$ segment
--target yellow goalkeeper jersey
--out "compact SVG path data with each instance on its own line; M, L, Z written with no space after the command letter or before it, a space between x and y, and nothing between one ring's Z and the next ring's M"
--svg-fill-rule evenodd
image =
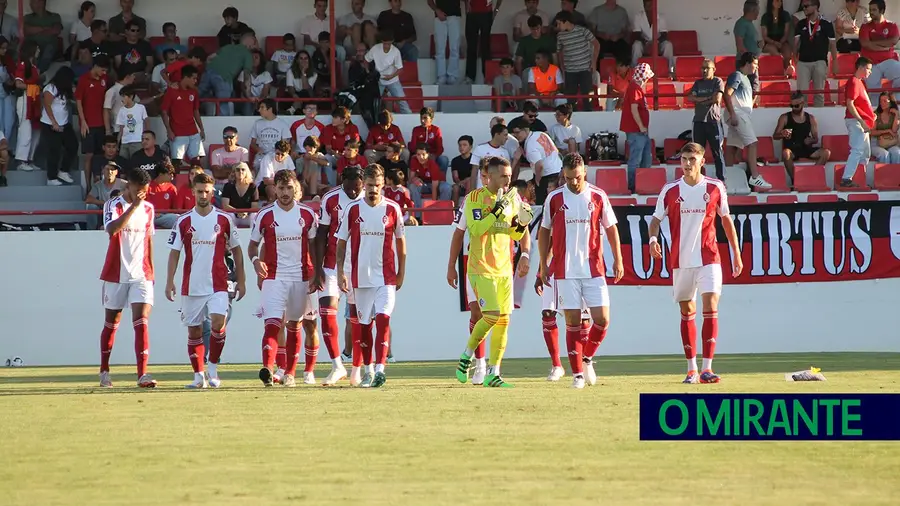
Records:
M470 238L467 269L467 274L491 277L503 277L512 276L513 272L511 253L512 244L523 237L525 230L511 225L512 219L505 221L497 219L491 212L498 197L485 186L469 193L465 200L464 215ZM516 195L506 215L515 216L521 204L520 198Z

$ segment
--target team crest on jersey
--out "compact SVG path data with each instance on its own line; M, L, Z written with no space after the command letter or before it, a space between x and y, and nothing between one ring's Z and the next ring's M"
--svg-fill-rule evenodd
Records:
M216 224L214 227L214 231L217 235L218 234L221 232L221 228L219 224Z
M167 193L164 194L164 199L167 200L171 199L170 198L170 195Z
M704 193L703 198L704 202L708 202L710 201L710 197L709 193Z
M486 301L482 298L478 301L480 307L484 307L486 305Z
M593 212L596 206L595 205L593 201L590 201L587 206L588 213L589 212Z
M476 220L481 220L482 218L482 210L480 209L473 209L473 218Z
M192 102L194 101L194 95L190 95L189 97L189 101Z
M388 137L389 140L393 140L394 138L393 134L391 133L389 133L387 137Z
M382 221L385 226L388 222L389 221L389 217L386 215L382 217Z
M306 224L304 219L301 215L298 220L298 223L301 229L304 229Z

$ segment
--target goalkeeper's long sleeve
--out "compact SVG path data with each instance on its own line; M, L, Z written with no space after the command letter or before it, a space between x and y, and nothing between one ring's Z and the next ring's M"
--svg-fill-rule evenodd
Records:
M481 214L481 210L470 208L467 202L466 210L467 216L466 215L467 226L472 236L479 237L483 235L489 231L497 220L497 218L493 213ZM479 214L477 218L476 217L474 211L478 211Z

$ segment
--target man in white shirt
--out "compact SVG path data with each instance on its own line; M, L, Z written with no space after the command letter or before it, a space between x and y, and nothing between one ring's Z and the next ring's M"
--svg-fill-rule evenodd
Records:
M643 0L644 9L636 14L632 21L632 29L634 33L632 48L632 66L637 65L639 58L646 56L650 56L652 52L650 44L653 39L653 33L652 26L648 20L653 17L647 14L652 12L653 4L652 0ZM658 39L658 55L664 57L668 60L668 65L671 72L674 68L674 52L672 43L667 40L667 27L665 19L657 12L656 14Z
M548 193L548 187L551 182L558 182L559 176L562 169L562 161L559 151L550 136L544 132L531 132L528 127L520 126L515 126L511 133L514 138L524 145L524 154L534 172L534 179L538 182L535 201L537 205L543 205Z
M382 95L387 91L391 97L404 98L405 94L399 78L403 65L400 50L393 45L394 36L391 30L384 29L379 32L380 45L373 46L365 56L366 61L374 63L375 69L380 73L379 86ZM399 105L401 113L408 114L412 112L406 100L400 100Z
M275 145L274 152L264 156L259 164L259 170L254 182L258 188L265 188L265 191L260 192L261 196L265 195L268 201L272 201L275 197L274 175L281 170L285 170L296 171L295 165L290 156L291 151L289 142L284 140L279 140Z
M284 120L278 117L276 111L276 102L268 97L259 103L259 112L260 118L254 124L250 133L250 152L255 154L255 167L259 168L261 160L266 156L274 152L277 142L282 140L291 141L290 125Z
M342 16L337 19L336 37L335 40L345 48L347 52L355 51L356 46L362 41L362 34L361 27L363 22L370 21L377 25L376 18L364 12L365 0L351 0L351 12Z
M315 0L314 9L314 14L307 16L301 20L300 27L300 34L302 35L305 48L310 55L314 53L318 46L318 37L321 32L330 32L330 22L327 16L328 5L327 0ZM338 44L334 48L337 61L344 61L346 58L346 51L342 45Z
M518 142L509 138L508 131L506 125L502 122L492 120L491 133L491 140L475 147L470 158L470 163L472 166L469 185L470 189L482 188L483 184L481 177L481 163L483 159L491 157L499 157L511 162L514 155L509 150L509 140L512 140L515 145L515 149L518 155Z

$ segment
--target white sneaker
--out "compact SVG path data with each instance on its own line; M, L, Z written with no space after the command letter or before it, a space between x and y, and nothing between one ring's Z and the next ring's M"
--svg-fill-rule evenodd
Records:
M109 388L113 387L113 383L112 383L109 371L104 371L99 374L100 378L100 386L102 387Z
M211 362L207 364L207 369L206 374L209 386L213 388L218 388L221 386L221 382L218 376L217 369L217 365Z
M69 173L62 171L58 173L58 177L57 178L62 181L69 184L73 184L74 182L73 178L69 175Z
M150 374L145 374L140 377L137 383L138 387L143 388L155 388L158 384L156 380L154 380Z
M471 381L473 385L483 385L487 370L486 367L476 367L472 376Z
M201 374L195 374L195 380L190 384L185 386L185 388L190 389L204 389L210 387L205 377L205 375Z
M328 386L332 386L342 379L347 377L347 372L344 366L342 364L338 367L333 367L331 371L326 378L323 383L323 385Z
M316 381L315 376L313 372L304 372L303 381L304 384L309 385L317 385Z
M555 382L562 378L565 374L565 368L553 366L546 380L550 382Z
M26 162L25 162L18 165L17 170L19 170L29 172L37 170L37 167L30 163Z
M275 372L273 376L273 382L277 384L282 382L284 375L285 377L285 372L282 368L278 368Z
M597 378L596 372L595 372L592 360L588 359L584 359L583 362L584 376L585 374L586 381L589 386L592 386L596 384Z
M583 389L585 386L585 380L583 376L575 376L573 380L572 388L577 389Z
M350 385L354 387L359 386L362 380L362 374L361 367L352 367L350 377Z
M751 187L755 187L759 189L767 190L772 188L772 185L765 180L761 175L750 178L748 182Z
M47 180L47 186L62 186L63 184L62 182L57 179Z
M296 387L296 381L294 376L289 374L284 374L281 380L282 386L288 388L292 388Z

